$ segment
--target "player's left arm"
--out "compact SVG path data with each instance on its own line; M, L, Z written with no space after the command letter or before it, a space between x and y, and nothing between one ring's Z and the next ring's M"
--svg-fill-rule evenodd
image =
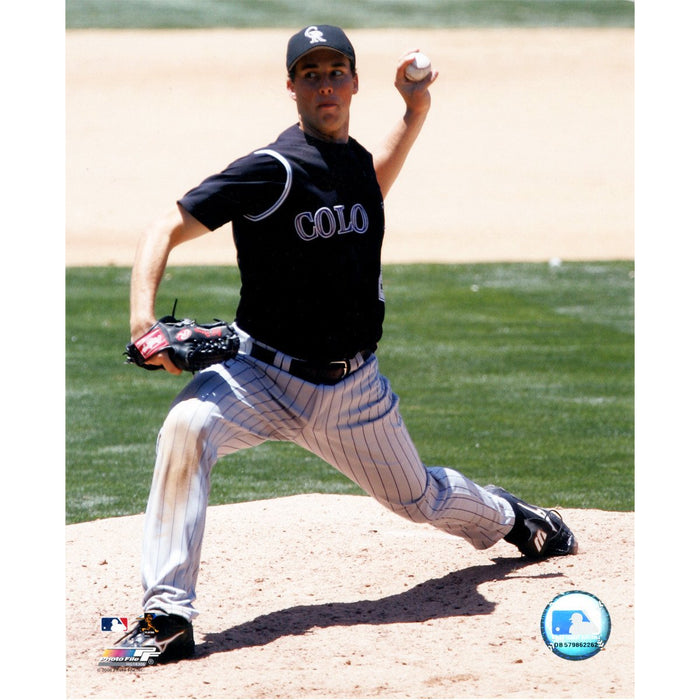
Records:
M398 62L394 84L404 100L406 109L403 117L389 134L383 145L374 155L375 172L383 195L385 197L398 176L405 161L422 128L431 105L430 87L438 77L438 72L434 71L420 82L412 82L405 77L405 70L411 59L408 51Z

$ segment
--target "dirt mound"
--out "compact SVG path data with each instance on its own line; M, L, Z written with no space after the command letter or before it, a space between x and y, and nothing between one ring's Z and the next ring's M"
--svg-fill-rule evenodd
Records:
M419 46L429 54L440 76L431 90L433 100L429 118L386 202L387 232L384 248L384 262L537 260L633 258L634 112L634 35L631 29L586 30L507 29L499 30L354 30L351 37L358 53L360 89L353 103L351 134L373 152L403 114L403 102L393 87L395 64L403 51ZM289 30L216 30L147 32L69 31L66 43L67 265L132 264L138 234L181 195L230 161L270 142L295 120L295 110L285 88L283 53ZM174 250L170 260L177 264L236 263L229 226Z
M387 697L633 697L634 592L633 588L634 514L581 510L561 511L581 542L579 555L535 563L527 562L506 542L480 553L461 540L399 518L363 496L306 495L265 501L210 507L198 588L200 616L195 620L196 658L173 665L128 672L101 672L97 666L104 649L115 641L115 635L100 631L101 616L133 617L141 611L140 561L141 515L67 526L67 616L71 621L67 641L67 697L138 698ZM597 596L609 610L613 627L606 649L579 664L557 657L546 647L540 632L540 619L547 604L560 593L579 589ZM613 549L608 533L616 532Z

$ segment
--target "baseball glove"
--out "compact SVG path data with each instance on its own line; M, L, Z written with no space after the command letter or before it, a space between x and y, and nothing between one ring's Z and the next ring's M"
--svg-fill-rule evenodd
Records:
M167 350L171 361L180 369L184 371L195 372L216 363L235 357L238 353L240 342L233 326L217 319L212 324L199 324L195 321L187 318L180 320L171 315L162 317L143 335L126 346L126 362L135 364L148 370L160 370L163 366L146 364L148 360L157 353Z

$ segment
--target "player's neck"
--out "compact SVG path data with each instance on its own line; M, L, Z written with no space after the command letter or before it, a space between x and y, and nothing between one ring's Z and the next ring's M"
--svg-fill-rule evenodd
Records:
M330 143L345 144L349 142L349 127L347 126L337 131L331 133L319 130L310 125L304 123L300 117L299 124L299 128L306 134L316 139Z

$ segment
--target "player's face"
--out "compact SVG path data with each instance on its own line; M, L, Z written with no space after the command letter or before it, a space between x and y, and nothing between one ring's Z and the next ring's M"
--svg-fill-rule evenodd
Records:
M304 56L297 62L293 79L288 79L287 86L291 96L296 102L302 130L311 135L328 141L347 142L349 134L350 103L353 95L358 91L358 79L352 72L349 59L335 50L320 48Z

